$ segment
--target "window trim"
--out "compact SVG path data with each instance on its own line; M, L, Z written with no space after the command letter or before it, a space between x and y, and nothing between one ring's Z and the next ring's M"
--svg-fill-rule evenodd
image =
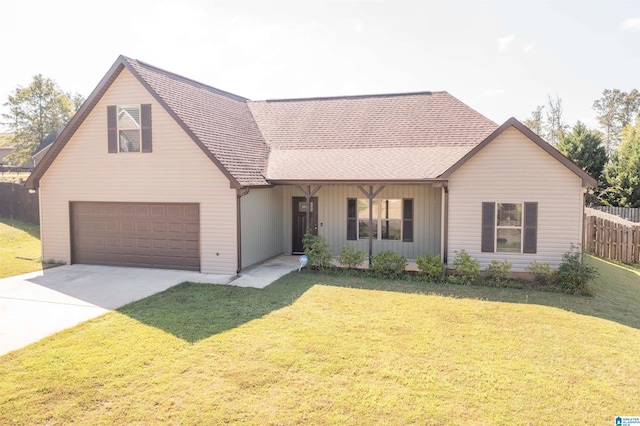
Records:
M413 234L410 239L406 239L405 232L405 222L413 222L413 210L410 218L405 218L405 203L410 200L413 209L413 198L374 198L373 201L378 201L378 212L373 214L373 222L376 227L376 234L372 240L379 241L413 242ZM347 212L347 239L351 239L349 233L349 221L355 220L355 236L354 240L368 240L370 237L360 237L360 223L362 219L358 216L358 205L360 201L365 201L368 206L369 200L366 198L348 198L347 206L349 210L349 202L356 202L355 218L349 217L349 212ZM383 221L398 221L400 225L400 237L397 239L382 238L383 232ZM387 218L381 217L383 209L384 201L391 201L391 200L400 202L400 214L398 218ZM368 214L366 220L368 223Z
M537 254L538 225L538 202L513 201L482 202L481 231L481 252L505 254ZM521 204L522 208L521 227L497 226L498 204ZM497 251L497 232L498 228L509 229L521 229L521 237L520 252L515 252Z
M117 112L117 121L118 149L118 153L142 153L142 113L140 104L123 104L121 105L117 105L116 114ZM138 150L123 150L122 145L121 132L136 131L137 133L137 144ZM120 116L123 112L129 116L135 123L135 119L128 113L127 109L137 109L140 122L135 126L128 127L126 126L121 126Z
M152 124L151 104L121 104L117 105L107 105L107 125L108 147L108 153L152 153ZM140 123L138 128L139 132L139 145L140 149L137 151L120 151L120 130L134 130L133 128L129 129L119 127L118 112L118 108L131 108L138 107L140 115Z
M524 246L524 202L516 201L518 202L495 202L495 215L494 220L495 230L495 234L494 253L501 253L522 254ZM509 229L520 230L520 247L519 251L499 251L498 246L498 229ZM498 225L498 219L499 209L498 205L507 205L505 204L519 205L521 206L520 213L520 226L510 225Z

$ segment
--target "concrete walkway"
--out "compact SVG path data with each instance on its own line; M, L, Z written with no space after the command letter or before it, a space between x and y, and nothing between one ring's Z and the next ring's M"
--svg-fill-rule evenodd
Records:
M185 271L82 265L67 265L27 274L0 279L0 355L27 345L55 333L129 303L162 291L185 281L262 288L298 267L297 256L280 256L241 272L238 276L216 275Z

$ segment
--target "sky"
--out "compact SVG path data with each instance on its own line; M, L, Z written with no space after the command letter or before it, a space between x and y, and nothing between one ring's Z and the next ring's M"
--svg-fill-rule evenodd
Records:
M56 81L61 89L87 97L121 54L253 100L416 92L445 90L500 125L511 116L524 121L538 105L545 104L549 96L562 98L565 122L572 126L578 119L595 128L598 124L592 106L605 89L640 90L640 0L473 1L469 0L383 1L321 1L111 0L102 2L61 0L21 0L0 3L0 105L18 86L27 87L37 73Z

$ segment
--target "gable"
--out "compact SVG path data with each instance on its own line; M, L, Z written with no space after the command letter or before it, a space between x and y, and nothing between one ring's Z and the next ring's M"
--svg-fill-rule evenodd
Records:
M137 196L145 200L162 187L167 187L166 180L178 179L183 180L185 185L190 185L191 179L212 179L225 181L225 177L211 162L203 151L198 147L173 118L141 84L132 73L125 69L118 76L69 138L41 179L43 184L54 180L69 186L70 192L77 185L92 187L97 197L127 188L132 193L120 197ZM112 105L133 105L137 104L150 104L152 118L153 152L120 152L110 153L108 148L107 115L108 107Z
M264 186L268 184L263 175L268 151L252 118L244 99L121 56L114 64L67 126L63 130L50 149L24 184L29 188L37 188L41 178L75 132L122 72L128 71L156 102L181 126L183 130L228 179L232 188L244 186ZM139 104L143 102L138 99L134 103Z
M537 145L516 128L511 126L502 132L489 143L484 146L449 176L449 181L463 180L478 187L478 190L488 192L502 190L506 188L516 196L521 196L524 188L533 186L540 187L545 191L549 191L555 186L569 185L570 186L581 187L581 178L563 164Z
M554 161L563 166L569 171L581 179L582 187L595 187L598 181L592 177L566 157L517 120L514 118L510 118L483 141L476 146L439 177L444 178L449 178L460 168L464 166L467 162L474 158L496 139L500 138L503 134L512 132L513 129L520 134L521 138L518 139L523 147L526 146L531 149L530 153L535 153L538 160L537 165L541 166L545 164L549 165ZM507 146L503 148L509 151L514 150L515 146ZM542 156L543 151L548 156Z

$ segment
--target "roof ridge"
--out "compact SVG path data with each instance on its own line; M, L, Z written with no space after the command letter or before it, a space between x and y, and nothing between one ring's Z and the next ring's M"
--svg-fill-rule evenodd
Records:
M165 75L181 81L190 85L204 89L240 102L247 102L249 99L239 95L226 91L217 88L195 80L150 64L140 60L121 55L122 58L131 64L135 63L139 65Z
M398 97L424 95L432 96L430 95L443 93L448 94L446 91L423 91L419 92L406 92L396 93L376 94L354 95L331 96L323 97L292 98L284 99L269 99L261 101L253 101L249 100L249 102L265 102L269 103L274 102L293 102L306 101L345 100L373 98Z

